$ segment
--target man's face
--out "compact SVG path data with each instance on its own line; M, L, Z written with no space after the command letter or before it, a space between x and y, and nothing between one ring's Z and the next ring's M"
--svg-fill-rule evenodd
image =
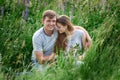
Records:
M54 29L56 25L56 17L51 18L47 17L45 17L42 21L44 25L45 29L50 30L54 30Z

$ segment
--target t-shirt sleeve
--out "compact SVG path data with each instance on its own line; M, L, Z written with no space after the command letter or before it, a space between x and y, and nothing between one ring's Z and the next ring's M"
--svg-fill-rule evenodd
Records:
M33 50L36 51L43 51L42 41L41 37L39 37L33 36L32 40L33 46Z
M79 30L78 34L79 34L82 39L84 35L84 31L83 30Z

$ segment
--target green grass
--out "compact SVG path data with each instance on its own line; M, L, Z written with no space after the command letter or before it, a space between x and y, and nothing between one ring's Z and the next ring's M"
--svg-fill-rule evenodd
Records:
M28 18L25 22L23 15L22 17L22 13L25 9L25 7L21 0L19 5L18 7L17 1L11 0L12 1L7 0L3 0L5 1L0 2L0 7L4 6L5 10L4 11L4 15L3 17L0 13L0 35L1 33L0 40L0 44L1 48L0 49L0 53L2 56L2 60L0 66L0 80L2 80L5 78L10 78L11 80L15 79L16 80L24 80L22 79L29 80L120 80L120 49L120 23L119 25L120 17L120 7L119 0L113 1L115 0L107 0L103 5L101 1L102 0L93 0L89 1L87 0L83 0L78 2L71 0L68 1L66 6L64 12L58 6L58 1L53 0L49 1L50 0L44 1L39 2L39 0L32 1L30 2ZM72 6L74 9L72 15L73 13L72 21L75 25L79 25L84 27L88 31L92 38L93 43L92 47L88 50L87 55L84 60L83 59L84 64L80 66L76 66L75 63L75 59L72 55L67 58L66 58L62 55L59 56L57 61L57 65L54 65L50 68L44 73L42 73L38 71L31 71L31 67L30 66L31 62L32 46L32 36L34 32L42 26L41 21L43 11L47 9L52 9L56 11L59 15L64 14L71 16L70 12L71 8ZM20 72L20 75L15 74ZM60 53L64 54L63 52Z

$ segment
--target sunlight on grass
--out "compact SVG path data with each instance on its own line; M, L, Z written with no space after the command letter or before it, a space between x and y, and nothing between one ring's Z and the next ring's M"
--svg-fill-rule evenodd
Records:
M57 0L59 1L53 0L45 0L47 1L37 0L34 1L30 0L17 0L10 0L12 1L6 0L1 0L0 3L0 35L1 33L0 40L0 45L1 47L0 52L1 56L0 61L0 80L15 80L68 80L120 80L120 47L120 23L119 25L120 17L120 7L119 0L90 0L92 1L86 0ZM88 51L86 56L84 60L81 62L85 63L80 65L79 66L74 63L76 63L76 59L73 55L72 50L69 54L69 56L65 57L63 51L61 51L61 55L59 55L57 59L57 63L46 70L44 73L39 71L33 70L31 70L31 65L32 43L32 37L33 33L41 27L42 27L42 12L48 9L52 9L59 13L58 15L64 14L70 16L71 20L75 25L79 25L82 26L88 31L92 38L92 46ZM27 2L22 2L25 1ZM61 4L58 3L60 2Z

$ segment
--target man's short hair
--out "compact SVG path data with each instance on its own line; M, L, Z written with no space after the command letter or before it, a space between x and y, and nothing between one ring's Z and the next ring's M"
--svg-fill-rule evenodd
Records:
M47 10L43 12L42 18L45 19L45 17L49 17L50 19L54 17L57 17L57 15L55 11L51 10Z

